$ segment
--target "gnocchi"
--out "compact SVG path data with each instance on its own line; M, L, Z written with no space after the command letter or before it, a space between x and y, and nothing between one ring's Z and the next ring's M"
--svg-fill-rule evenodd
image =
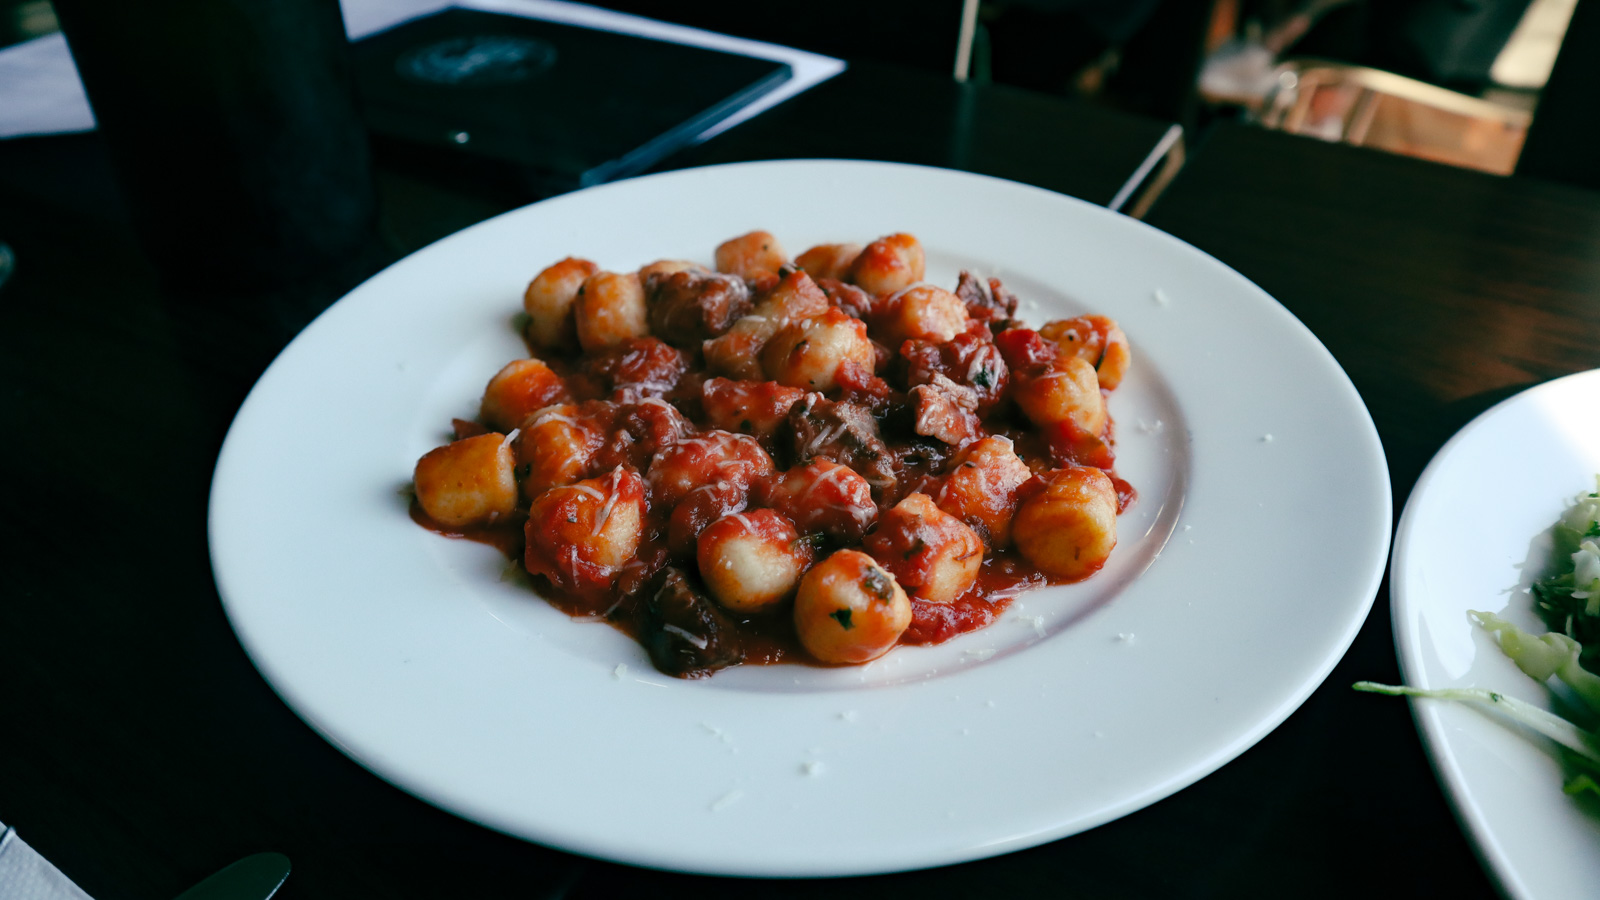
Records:
M860 664L877 658L891 649L912 621L911 602L892 574L864 552L840 549L808 572L799 584L794 606L794 625L801 644L820 662L835 664Z
M573 257L568 257L541 271L529 284L524 295L524 310L529 319L525 334L535 347L546 350L558 350L569 346L576 338L575 322L572 308L580 288L587 279L600 270L594 262Z
M1018 489L1033 477L1030 468L1015 452L1013 443L1008 437L990 435L969 446L956 457L933 495L939 507L967 524L996 551L1010 547L1012 522Z
M864 541L864 548L913 595L929 603L951 604L976 583L984 554L984 547L976 533L966 524L938 507L928 495L914 492L882 515L877 528Z
M782 385L823 392L831 390L838 384L840 367L847 362L854 362L870 371L876 364L876 353L868 337L866 324L831 306L820 314L791 323L777 332L763 349L761 357L764 371L768 378Z
M1088 315L1070 319L1050 322L1040 329L1041 336L1055 342L1067 353L1084 359L1094 367L1100 387L1108 391L1116 390L1130 364L1131 354L1125 334L1115 321L1104 316Z
M1080 356L1060 356L1050 369L1037 375L1023 375L1017 378L1014 395L1017 404L1035 425L1045 426L1069 422L1084 434L1098 435L1104 432L1109 419L1106 404L1093 366Z
M796 257L795 263L814 279L843 280L849 276L853 264L862 252L862 245L851 243L820 245L813 247Z
M1018 300L997 280L962 272L954 286L927 283L925 248L910 234L810 247L791 263L775 235L754 230L716 246L707 260L662 259L614 272L572 255L536 273L523 295L523 337L530 353L492 373L472 419L454 419L456 440L423 454L413 470L413 519L441 533L493 543L516 557L548 600L575 617L604 619L637 639L659 671L701 678L729 666L794 661L847 666L878 658L899 644L936 643L991 623L1023 586L1088 578L1105 565L1117 543L1117 516L1136 493L1111 471L1116 459L1108 399L1132 366L1127 337L1113 319L1095 314L1059 319L1033 330L1017 319Z
M716 248L714 256L717 271L750 279L777 274L786 261L782 246L773 235L765 231L754 231L725 242Z
M531 501L550 488L573 483L587 476L596 453L604 438L603 426L581 412L575 404L566 404L547 407L531 415L524 423L513 445L522 493Z
M837 540L848 542L858 541L877 517L877 507L872 498L871 487L863 477L846 466L820 458L784 473L776 480L767 497L767 505L781 513L803 531L820 533Z
M813 555L812 544L803 539L791 522L769 508L742 513L733 513L715 521L700 534L696 551L699 570L713 597L732 612L750 614L770 611L792 595L801 577L811 564Z
M598 272L586 279L578 291L574 304L574 311L577 340L584 350L591 352L617 345L630 338L641 337L649 334L648 314L643 285L637 273Z
M495 430L508 431L517 427L528 415L569 395L565 382L542 361L530 358L513 361L500 370L487 385L480 407L480 419Z
M526 545L524 563L529 573L546 577L556 587L585 597L604 593L613 585L625 563L637 553L642 537L645 514L644 487L637 473L618 467L605 477L583 480L547 490L531 502L525 532Z
M925 272L925 253L920 241L911 234L897 233L879 239L866 246L853 261L850 267L847 280L873 294L889 294L923 280Z
M517 489L514 474L514 460L505 435L492 432L459 440L431 451L419 460L414 470L413 481L417 501L430 518L449 529L491 524L503 517L509 517L516 505Z
M652 501L671 508L697 487L722 481L747 489L754 483L770 478L774 468L772 460L754 439L748 436L713 430L697 436L684 438L658 453L649 465L648 476Z
M1073 467L1050 472L1043 477L1044 490L1022 503L1013 522L1014 539L1021 554L1044 572L1064 579L1079 580L1097 571L1104 565L1116 543L1117 494L1111 480L1102 470L1091 467Z
M918 283L896 292L885 299L873 316L875 337L887 346L898 348L905 340L924 340L939 343L948 342L966 330L968 321L967 305L953 293L932 285Z

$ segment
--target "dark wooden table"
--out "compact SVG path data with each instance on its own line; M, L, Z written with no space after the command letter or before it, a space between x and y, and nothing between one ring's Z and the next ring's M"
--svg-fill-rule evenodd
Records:
M1502 178L1247 128L1226 125L1206 136L1146 220L1219 258L1271 293L1316 334L1344 367L1372 413L1389 461L1397 518L1422 468L1453 433L1492 404L1541 381L1600 366L1600 194L1530 179ZM1237 865L1213 882L1220 896L1256 896L1276 885L1319 896L1388 893L1459 898L1494 896L1429 768L1405 704L1348 690L1355 679L1398 682L1386 585L1347 657L1300 710L1261 744L1193 789L1140 815L1185 818L1185 831L1200 831L1209 820L1193 803L1204 792L1226 806L1226 833L1203 839L1217 853L1246 835Z
M673 165L702 165L750 160L835 157L892 161L966 170L1032 184L1119 209L1127 206L1159 169L1182 129L1178 126L1083 103L1068 103L1047 95L1001 85L954 82L919 71L858 62L847 71L786 104L780 115L764 116L740 127L732 140L715 140L678 156Z
M238 404L271 357L311 316L374 268L522 200L504 185L396 146L377 148L383 238L367 255L319 282L269 294L229 282L194 297L166 291L137 243L95 137L77 136L0 142L0 238L16 249L17 269L0 291L0 474L0 817L99 900L168 898L235 858L272 848L295 862L283 898L716 896L1055 895L1068 888L1125 897L1204 893L1230 866L1248 861L1259 837L1236 831L1234 847L1219 853L1212 839L1235 822L1213 779L1155 809L1082 836L1002 858L932 871L861 879L763 884L660 873L582 859L492 832L410 797L360 768L298 720L252 668L227 625L212 582L206 543L206 504L214 458ZM862 68L670 162L670 166L800 155L880 158L960 167L1030 182L1106 204L1147 161L1169 126L1001 88L953 85L944 79L887 69ZM1200 810L1205 826L1173 811Z

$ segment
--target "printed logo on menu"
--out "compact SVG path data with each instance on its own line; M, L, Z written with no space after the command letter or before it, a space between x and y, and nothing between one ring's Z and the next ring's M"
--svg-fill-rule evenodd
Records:
M541 73L553 65L557 56L555 48L547 42L529 38L504 35L481 35L448 39L410 50L400 56L396 64L397 73L405 78L426 83L454 86L481 86L509 84L525 80Z

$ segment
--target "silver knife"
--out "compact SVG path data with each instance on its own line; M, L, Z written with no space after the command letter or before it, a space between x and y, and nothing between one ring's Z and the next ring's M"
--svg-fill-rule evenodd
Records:
M252 855L230 865L183 892L176 900L267 900L274 895L290 874L290 860L282 854L269 852Z

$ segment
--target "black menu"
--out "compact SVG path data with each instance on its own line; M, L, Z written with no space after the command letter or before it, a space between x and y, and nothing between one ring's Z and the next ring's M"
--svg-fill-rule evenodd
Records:
M711 125L787 80L791 72L784 63L636 36L474 10L451 9L376 34L353 45L357 77L367 123L377 134L483 156L526 167L548 181L582 187L634 174L686 144Z

